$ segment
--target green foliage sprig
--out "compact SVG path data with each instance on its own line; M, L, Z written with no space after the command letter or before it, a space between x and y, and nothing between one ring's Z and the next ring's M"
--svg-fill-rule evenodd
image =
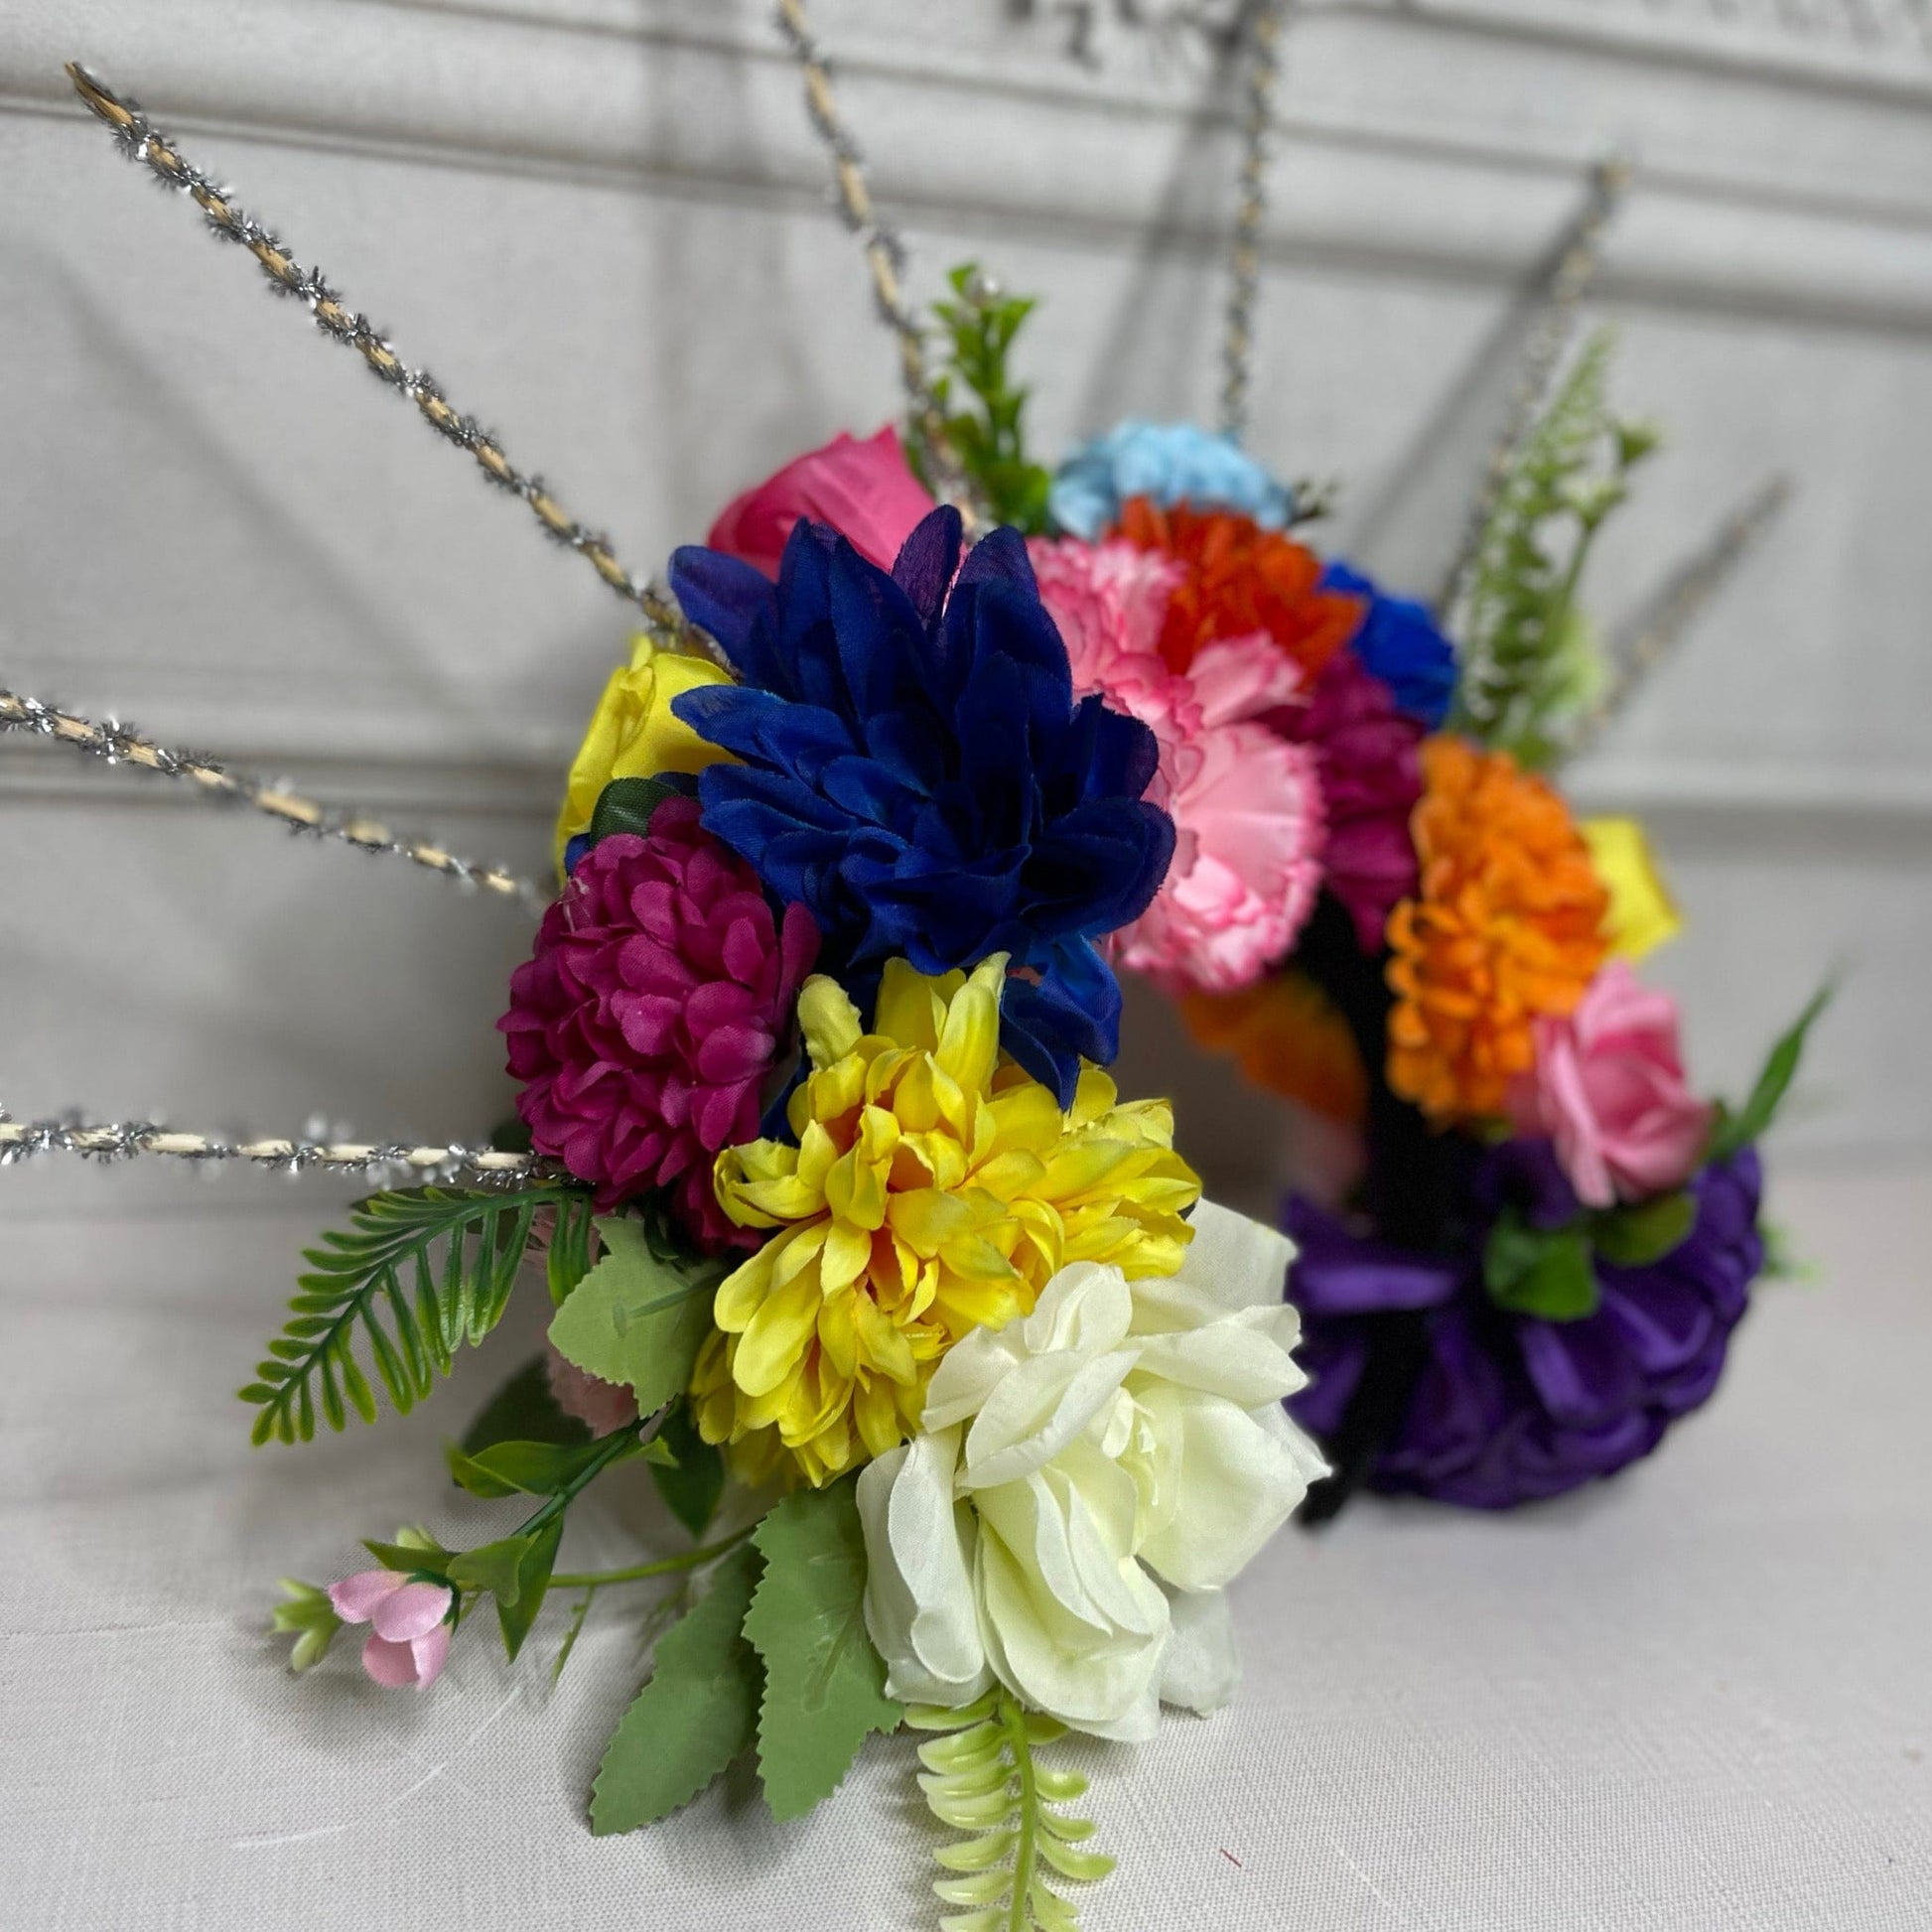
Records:
M929 1808L941 1824L972 1835L934 1854L947 1875L934 1883L940 1900L963 1909L942 1921L949 1932L1076 1932L1077 1912L1055 1889L1050 1874L1078 1883L1096 1882L1115 1867L1111 1856L1078 1849L1093 1833L1091 1822L1068 1815L1060 1808L1085 1794L1084 1776L1037 1765L1033 1752L1064 1735L1064 1725L1039 1714L1027 1711L1009 1694L999 1690L958 1711L913 1706L905 1712L906 1723L916 1728L943 1733L918 1748L925 1770L918 1779Z
M1030 390L1013 382L1007 362L1016 337L1037 303L1033 298L1009 296L970 261L953 268L947 277L957 299L933 304L946 343L945 367L931 383L946 439L959 468L974 484L992 520L1035 535L1045 528L1050 474L1027 457L1023 421ZM930 484L934 466L915 420L907 442L914 469Z
M1460 646L1460 672L1449 727L1493 749L1507 751L1527 769L1544 769L1562 757L1568 738L1597 697L1605 672L1595 633L1577 601L1581 578L1594 539L1607 517L1628 495L1630 472L1658 446L1656 430L1612 415L1604 392L1614 333L1606 329L1594 333L1513 460L1477 547L1469 582L1452 624Z
M352 1348L358 1334L395 1409L406 1414L449 1371L456 1348L483 1340L502 1316L540 1206L552 1205L571 1226L582 1205L584 1191L564 1182L540 1182L505 1191L476 1192L432 1187L377 1193L351 1208L352 1232L329 1232L321 1247L304 1252L312 1270L299 1278L290 1317L239 1398L257 1408L253 1442L312 1440L318 1413L333 1431L345 1429L348 1408L370 1423L377 1414L372 1387Z

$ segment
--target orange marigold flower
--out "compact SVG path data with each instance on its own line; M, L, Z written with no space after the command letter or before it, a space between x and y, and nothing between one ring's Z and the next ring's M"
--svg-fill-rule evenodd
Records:
M1183 504L1164 509L1145 496L1126 501L1118 533L1143 549L1161 550L1184 567L1185 575L1171 597L1161 637L1161 651L1173 672L1186 672L1199 651L1215 641L1263 632L1300 666L1306 683L1353 636L1365 614L1364 599L1318 589L1321 560L1282 532L1261 527L1250 517L1228 510L1196 510Z
M1320 987L1302 971L1291 968L1231 994L1186 993L1180 1002L1182 1015L1195 1039L1206 1048L1231 1055L1246 1078L1257 1087L1296 1102L1344 1127L1360 1124L1367 1107L1367 1074L1348 1025Z
M1421 749L1425 791L1411 821L1421 867L1419 897L1400 902L1390 918L1388 982L1397 999L1389 1021L1388 1077L1391 1087L1439 1122L1502 1113L1508 1081L1533 1063L1532 1022L1538 1014L1565 1016L1575 1008L1605 954L1606 894L1564 801L1546 781L1520 771L1508 754L1485 752L1457 736L1429 738Z

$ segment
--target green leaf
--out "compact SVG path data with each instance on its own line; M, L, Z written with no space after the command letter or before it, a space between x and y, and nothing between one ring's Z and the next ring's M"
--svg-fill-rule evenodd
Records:
M1600 1298L1586 1225L1580 1222L1551 1232L1530 1227L1515 1209L1506 1209L1492 1228L1484 1249L1484 1286L1496 1305L1513 1312L1559 1321L1579 1319L1595 1311Z
M1728 1158L1759 1139L1772 1123L1799 1066L1810 1028L1830 1004L1837 988L1827 983L1813 997L1792 1027L1776 1041L1742 1110L1722 1115L1706 1157L1715 1161Z
M407 1413L448 1370L456 1347L481 1341L496 1325L508 1302L539 1205L561 1206L584 1192L565 1182L541 1182L506 1191L459 1191L433 1187L377 1193L351 1208L352 1232L327 1232L321 1246L304 1254L311 1271L301 1276L284 1332L274 1338L241 1398L257 1408L253 1442L311 1440L319 1406L329 1428L342 1430L350 1407L367 1422L377 1414L374 1394L352 1348L358 1335L394 1408ZM431 1262L440 1247L440 1269Z
M546 1276L554 1307L562 1305L592 1267L596 1248L594 1196L587 1194L569 1197L558 1205L552 1235L546 1254Z
M653 1674L624 1714L606 1751L592 1792L591 1819L594 1834L607 1835L650 1825L688 1802L752 1742L756 1729L760 1671L757 1654L741 1632L761 1562L753 1545L743 1544L713 1570L709 1592L658 1643Z
M570 1486L590 1464L605 1456L609 1444L587 1436L585 1441L574 1445L522 1442L497 1443L472 1456L455 1444L445 1444L445 1457L454 1480L472 1494L488 1500L515 1494L553 1495Z
M290 1660L292 1670L300 1674L320 1662L343 1625L326 1589L292 1579L281 1579L280 1586L288 1600L273 1607L272 1628L277 1633L295 1635Z
M450 1582L467 1591L486 1591L500 1602L515 1603L520 1596L524 1562L537 1538L527 1535L514 1535L457 1555L448 1562L446 1573Z
M527 1539L528 1546L517 1567L514 1591L508 1599L499 1593L496 1597L498 1621L508 1658L514 1660L533 1626L545 1598L563 1533L563 1519L559 1517Z
M770 1811L780 1820L802 1816L840 1783L868 1732L893 1730L902 1719L901 1707L885 1693L885 1667L866 1630L863 1605L867 1566L854 1480L846 1479L823 1490L795 1492L766 1513L753 1536L765 1564L744 1631L763 1660L765 1683L759 1723L759 1767Z
M462 1438L462 1449L472 1457L497 1444L510 1441L580 1447L592 1439L587 1425L563 1411L551 1390L543 1356L534 1356L502 1385Z
M656 807L669 797L681 795L678 787L658 777L619 777L608 782L600 794L587 832L591 845L615 833L645 835Z
M671 1512L695 1540L701 1540L721 1501L726 1475L721 1449L703 1440L691 1415L688 1402L680 1402L671 1409L653 1445L667 1450L672 1460L666 1462L652 1461L651 1474L657 1490Z
M603 1216L596 1224L607 1251L553 1317L548 1337L563 1355L590 1374L633 1389L640 1414L649 1415L685 1391L699 1347L710 1331L712 1303L724 1268L697 1258L672 1261L653 1248L641 1223Z
M395 1542L363 1541L363 1546L382 1568L405 1574L420 1571L444 1575L452 1554L421 1528L406 1527L399 1530Z
M1628 1267L1645 1266L1665 1258L1688 1238L1697 1220L1696 1199L1684 1189L1635 1205L1624 1206L1594 1215L1591 1222L1590 1239L1598 1258L1609 1264Z

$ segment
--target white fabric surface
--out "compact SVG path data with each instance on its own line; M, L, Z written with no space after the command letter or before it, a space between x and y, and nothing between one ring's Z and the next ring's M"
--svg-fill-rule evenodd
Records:
M1648 1464L1582 1497L1503 1520L1367 1503L1317 1540L1289 1529L1233 1589L1248 1683L1232 1711L1207 1721L1171 1718L1150 1747L1083 1747L1092 1811L1122 1869L1085 1907L1089 1932L1194 1928L1393 1932L1921 1928L1932 1921L1932 1651L1928 1644L1932 1191L1923 1174L1783 1175L1773 1205L1822 1279L1764 1289L1717 1401ZM303 1681L263 1632L278 1573L324 1580L357 1567L354 1539L414 1519L476 1542L514 1506L472 1504L441 1481L434 1453L515 1357L505 1336L418 1416L302 1450L251 1450L233 1398L286 1292L297 1243L329 1212L321 1191L232 1176L182 1191L180 1212L109 1220L120 1175L74 1176L37 1168L0 1176L0 1476L8 1526L0 1568L0 1925L36 1932L225 1928L888 1928L932 1926L930 1826L911 1794L908 1744L873 1738L843 1790L807 1822L774 1827L746 1779L644 1836L593 1841L582 1810L602 1741L640 1674L632 1621L607 1603L553 1692L554 1612L516 1668L472 1639L430 1694L383 1693L361 1678L349 1643ZM621 1561L638 1539L612 1515L583 1510L565 1552L577 1567Z

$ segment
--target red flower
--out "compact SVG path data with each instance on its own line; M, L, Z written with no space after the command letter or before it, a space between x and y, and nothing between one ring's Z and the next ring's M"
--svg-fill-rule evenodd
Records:
M656 808L647 837L613 834L587 853L540 927L533 956L512 978L510 1012L497 1024L509 1042L509 1071L525 1084L516 1104L537 1149L598 1189L598 1205L609 1209L649 1188L669 1188L673 1210L692 1237L711 1250L747 1243L716 1202L711 1168L720 1149L758 1137L761 1090L787 1038L798 986L816 958L819 933L807 909L794 903L776 920L754 873L701 829L697 801L673 797Z

